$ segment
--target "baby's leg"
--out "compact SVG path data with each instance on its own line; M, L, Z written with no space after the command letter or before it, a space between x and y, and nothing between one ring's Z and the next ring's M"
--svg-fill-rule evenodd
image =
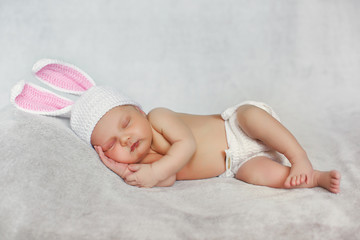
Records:
M260 156L249 160L241 166L236 175L236 178L243 181L251 184L258 185L266 186L276 188L285 188L285 181L289 175L290 171L290 168L282 165L266 157ZM326 189L331 192L336 193L340 192L340 173L334 170L333 171L325 172L314 170L312 175L307 183L305 182L299 185L290 187L291 188L305 188L322 187Z
M313 171L313 169L305 151L290 132L278 121L268 113L262 109L251 105L243 105L237 109L237 118L239 125L246 134L250 137L261 141L266 145L275 150L285 155L292 165L285 183L287 187L292 187L297 186L305 182L307 183Z

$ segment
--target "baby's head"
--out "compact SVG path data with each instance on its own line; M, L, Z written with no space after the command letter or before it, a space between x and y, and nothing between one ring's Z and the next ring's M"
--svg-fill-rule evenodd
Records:
M104 115L97 123L91 135L91 144L94 146L100 146L104 152L106 156L118 162L130 164L140 162L147 154L149 152L152 141L152 129L146 115L139 107L132 105L124 105L122 106L118 106L113 108Z
M81 96L76 102L56 94L39 86L21 81L12 88L11 93L11 102L19 109L26 112L50 116L70 117L70 125L72 129L80 138L91 146L100 145L108 156L113 159L120 162L133 163L140 161L149 152L152 139L152 130L145 114L141 109L140 105L131 99L107 87L96 86L94 80L86 73L74 65L54 59L42 59L34 64L33 69L36 78L53 88L63 92Z
M149 151L152 140L152 131L146 115L141 109L140 105L131 99L109 88L94 86L81 96L81 98L74 104L71 115L70 123L71 127L80 138L93 146L101 146L106 156L116 161L124 163L136 163L142 160Z

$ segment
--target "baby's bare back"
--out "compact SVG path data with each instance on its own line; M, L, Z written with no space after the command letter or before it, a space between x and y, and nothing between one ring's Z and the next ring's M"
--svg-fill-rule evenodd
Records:
M219 175L225 171L225 152L224 150L228 148L226 138L224 122L220 115L207 115L205 116L177 113L178 117L184 121L186 125L190 128L196 141L197 147L196 151L192 158L176 175L177 180L196 179L200 179L214 177ZM166 141L162 135L157 134L153 136L154 145L157 145L156 149L161 149L161 151L152 151L141 163L150 163L159 160L167 151L171 145Z

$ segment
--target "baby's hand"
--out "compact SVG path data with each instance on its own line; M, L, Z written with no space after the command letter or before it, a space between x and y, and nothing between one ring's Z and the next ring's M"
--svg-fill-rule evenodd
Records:
M153 187L159 183L159 180L157 179L151 164L133 164L129 165L129 169L134 173L128 175L125 179L125 182L131 185L140 187L144 187L148 188Z
M106 166L111 170L124 179L129 175L132 173L128 168L128 164L120 163L113 160L107 157L100 146L96 146L94 147L100 158L105 165Z
M309 160L307 159L303 159L305 160L296 161L296 163L293 163L291 167L289 175L285 181L284 186L287 188L295 187L300 185L304 183L309 184L311 180L312 182L313 169L311 164Z

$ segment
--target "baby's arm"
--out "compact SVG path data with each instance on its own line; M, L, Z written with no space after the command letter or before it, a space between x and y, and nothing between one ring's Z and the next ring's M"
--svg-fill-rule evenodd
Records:
M96 146L94 147L103 163L111 170L119 176L124 179L132 173L132 172L133 171L129 170L129 166L128 164L120 163L111 159L105 155L101 147L100 146ZM173 175L163 181L159 182L156 186L161 187L166 187L171 186L175 183L176 179L176 175Z
M268 146L285 155L292 165L291 168L290 173L284 184L285 187L292 187L300 185L305 182L308 183L312 179L313 169L305 151L290 132L278 121L265 111L257 107L250 105L243 105L237 111L237 117L240 126L246 134L252 138L260 140Z
M169 187L173 185L174 185L174 184L176 181L176 174L173 175L166 179L162 181L161 181L154 186L158 187Z
M135 172L127 177L126 180L127 184L143 187L152 187L165 180L176 175L177 172L182 169L191 158L195 152L196 148L196 143L193 134L189 128L175 113L170 110L162 108L152 110L149 114L148 118L154 130L160 133L171 145L171 146L167 153L159 160L150 164L133 164L129 165L130 170Z

